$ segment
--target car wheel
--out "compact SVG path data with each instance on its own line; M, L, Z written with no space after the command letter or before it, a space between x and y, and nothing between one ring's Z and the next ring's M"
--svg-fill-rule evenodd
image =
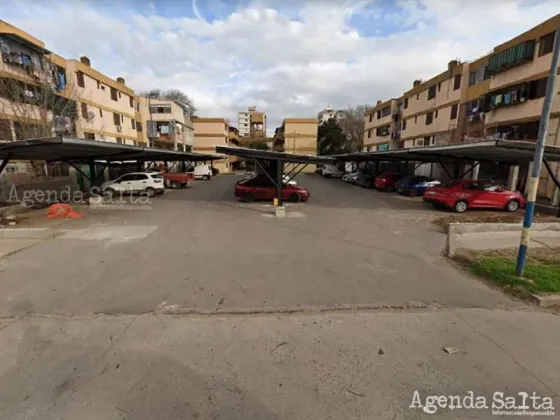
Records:
M170 185L172 189L177 189L181 188L181 183L177 181L172 181Z
M455 212L460 213L462 213L466 211L468 207L468 205L467 201L463 200L460 200L455 203L454 208Z
M104 191L104 195L105 195L110 198L114 198L116 195L116 191L114 189L110 188L106 188Z
M249 203L254 201L255 199L254 195L250 193L248 193L244 195L243 200L244 202Z
M518 210L519 208L519 201L517 200L510 200L507 204L506 206L506 210L509 212L514 212Z
M300 201L301 201L301 199L300 195L296 193L292 193L291 195L290 193L288 200L291 202L296 203Z
M391 186L390 186L386 188L386 191L389 192L393 192L394 188Z
M441 207L441 205L437 203L431 203L432 207L437 210L439 210Z
M154 197L156 194L155 188L149 187L144 190L145 194L149 197Z
M209 175L206 175L202 176L202 179L206 181L209 180L210 180L210 176Z
M409 196L411 197L415 197L417 194L417 193L415 189L411 189L409 192Z

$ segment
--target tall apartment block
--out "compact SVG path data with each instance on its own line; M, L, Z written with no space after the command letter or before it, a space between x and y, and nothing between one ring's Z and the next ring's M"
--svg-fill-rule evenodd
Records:
M318 118L287 118L283 120L282 125L275 130L273 150L282 150L288 153L307 155L317 155ZM315 169L315 165L308 165L303 172L313 172ZM295 165L289 164L286 169L289 170Z
M364 145L365 150L379 150L437 145L457 142L492 139L536 141L540 116L542 111L554 44L559 36L555 33L560 21L560 15L557 15L522 34L504 43L494 47L491 53L471 62L450 61L445 71L426 81L414 80L411 89L403 93L400 97L383 102L379 101L365 116ZM501 179L506 178L513 187L524 188L529 166L517 168L491 168L486 164L480 164L481 175L488 174ZM557 91L553 102L547 144L560 146L560 99ZM548 174L543 169L538 195L557 204L560 198L558 192ZM552 164L556 173L560 173L560 165Z
M255 106L250 106L247 111L239 112L238 117L238 124L239 136L243 137L262 138L266 137L266 114L261 112L257 111Z

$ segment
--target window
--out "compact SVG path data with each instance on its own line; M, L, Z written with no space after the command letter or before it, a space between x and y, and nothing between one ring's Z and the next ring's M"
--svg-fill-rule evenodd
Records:
M137 123L136 121L136 128L137 132L141 132L143 131L142 124L139 120Z
M380 119L381 117L381 110L377 111L377 119Z
M458 112L458 104L455 104L451 106L451 110L450 117L451 120L455 120L457 118Z
M100 117L103 117L103 113L102 109L99 109Z
M117 137L116 140L117 144L123 144L123 139L119 137Z
M121 122L121 119L119 114L117 113L113 113L114 124L117 126L119 126Z
M436 97L436 85L432 85L428 90L428 100L432 99Z
M537 80L530 83L529 92L529 99L536 99L543 98L546 94L547 82L547 78L544 78Z
M555 32L552 32L540 38L539 45L539 51L538 56L540 57L547 54L551 53L553 50L555 36Z
M132 97L129 97L129 104L131 108L134 108L134 101Z
M415 116L415 125L417 122L417 116Z
M87 104L83 103L81 103L81 113L83 118L86 119L88 118L88 109Z
M370 114L369 117L369 122L372 122L373 116L373 114Z
M407 121L405 118L402 122L402 131L406 130Z
M139 104L137 101L135 104L135 108L136 112L140 112Z
M88 132L84 132L84 138L87 140L95 140L95 134L93 133Z
M124 117L125 116L121 115L121 123L124 122Z
M126 182L135 181L137 178L138 177L134 174L127 174L129 175L120 176L122 177L118 178L118 181L122 182ZM119 139L122 143L122 139L121 138L117 138L117 143L119 143Z
M461 85L461 75L455 75L454 80L454 90L456 90L460 89Z
M100 89L100 83L101 82L97 81L97 89Z
M121 92L120 91L116 91L118 92L118 97L120 100L121 96Z
M438 92L441 91L441 82L438 82L437 86L437 90Z
M367 134L368 138L371 138L372 131L373 130L369 129Z
M76 71L76 77L78 86L84 88L85 86L85 82L84 75L82 72L78 71L77 73Z
M111 87L110 90L110 95L112 100L114 101L118 101L118 99L117 90L115 88Z
M136 180L144 180L148 179L148 175L144 174L137 174L136 176ZM158 178L163 176L160 175L158 176L154 176L154 178Z
M136 121L133 119L131 119L131 123L132 129L136 129Z
M433 112L428 112L426 115L426 125L428 125L432 124L433 120Z
M408 97L404 98L404 109L407 109L408 107Z
M389 105L381 110L381 113L382 117L389 116L391 113L391 108Z
M476 71L474 71L469 73L469 86L476 84Z
M437 118L438 116L438 110L436 110L434 116L434 118Z
M149 108L149 112L152 114L164 114L171 113L171 105L161 104L157 104L155 105L150 105Z
M419 93L417 93L416 98L416 100L419 100Z

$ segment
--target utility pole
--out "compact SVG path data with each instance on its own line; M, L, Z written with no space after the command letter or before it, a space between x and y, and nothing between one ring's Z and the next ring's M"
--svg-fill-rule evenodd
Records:
M556 94L556 84L557 74L560 58L560 25L556 31L551 67L548 78L545 98L542 113L540 119L538 135L533 163L531 176L529 180L528 197L526 206L521 238L518 254L516 268L516 276L522 277L525 269L530 233L535 206L537 192L545 146L548 134L548 129L552 105Z

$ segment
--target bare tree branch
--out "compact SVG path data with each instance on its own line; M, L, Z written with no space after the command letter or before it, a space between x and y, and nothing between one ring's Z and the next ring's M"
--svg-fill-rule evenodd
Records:
M370 106L366 105L356 105L358 106L350 107L343 111L343 117L338 120L338 124L343 132L348 144L348 149L354 152L362 151L365 126L365 115Z
M153 99L169 100L174 101L181 105L186 115L187 114L193 116L197 110L191 98L187 94L182 91L178 89L170 89L163 91L160 89L152 89L145 92L140 93L139 96L145 97Z

